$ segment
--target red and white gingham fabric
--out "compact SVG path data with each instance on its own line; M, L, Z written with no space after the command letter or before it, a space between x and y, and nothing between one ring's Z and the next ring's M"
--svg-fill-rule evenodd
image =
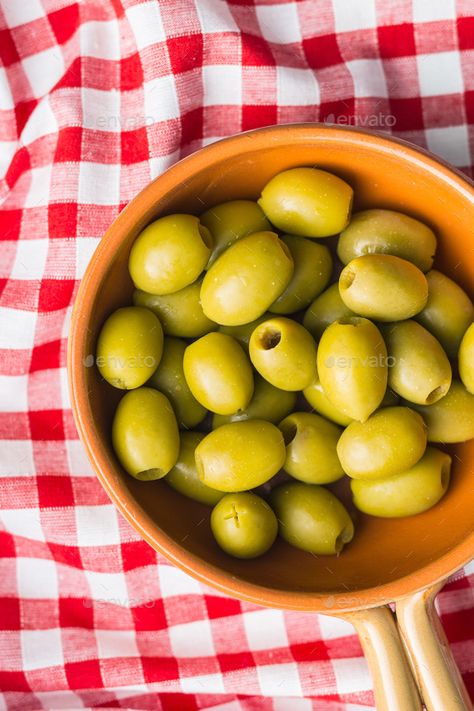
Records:
M0 517L0 709L110 707L175 710L360 711L374 707L371 683L358 640L348 624L329 617L263 609L226 598L202 586L158 557L116 512L92 473L73 425L66 382L65 353L71 306L79 280L100 238L120 210L145 184L179 158L223 136L268 124L302 121L325 121L384 129L428 148L470 173L474 154L474 9L471 0L301 0L293 3L274 0L80 0L0 0ZM474 690L474 576L464 573L438 596L442 619L466 683Z

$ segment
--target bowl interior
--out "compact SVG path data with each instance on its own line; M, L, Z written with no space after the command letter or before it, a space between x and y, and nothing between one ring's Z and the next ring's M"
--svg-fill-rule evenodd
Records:
M132 285L127 270L128 253L136 235L145 224L159 215L177 211L198 213L221 201L238 198L256 198L265 182L279 171L296 166L315 165L333 172L350 182L355 191L355 208L382 207L400 210L431 224L440 241L435 265L472 293L474 279L473 188L455 173L413 148L362 132L306 126L295 126L250 133L212 146L179 163L147 187L120 215L97 251L81 287L73 321L70 366L74 407L81 435L101 480L123 513L154 547L160 550L185 569L231 593L268 604L292 607L320 608L335 596L346 607L380 603L440 578L466 561L466 541L473 533L472 506L473 502L474 442L455 446L450 491L440 504L424 514L398 520L386 520L358 515L355 539L339 558L311 556L279 541L269 553L255 561L239 561L224 554L212 540L208 523L209 509L179 495L162 482L141 483L123 473L111 450L110 433L112 413L122 394L102 382L95 367L83 367L84 357L94 353L98 331L107 315L118 307L130 303Z

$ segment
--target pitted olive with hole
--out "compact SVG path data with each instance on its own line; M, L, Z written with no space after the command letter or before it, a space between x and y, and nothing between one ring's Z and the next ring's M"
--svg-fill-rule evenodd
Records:
M447 394L442 398L433 404L424 406L416 405L409 405L421 414L428 428L428 442L451 443L464 442L474 437L474 395L468 392L462 383L454 379Z
M162 356L163 344L163 332L159 319L148 309L137 307L125 307L117 310L110 315L103 325L98 338L96 356L97 366L103 378L110 384L119 389L133 389L141 386L149 379L159 365Z
M148 308L156 314L160 320L163 330L166 335L184 338L197 338L217 329L218 325L205 316L200 302L201 278L195 282L172 294L156 295L139 290L134 290L133 299L135 305Z
M196 400L188 386L184 375L183 364L184 354L187 346L186 342L175 338L165 337L164 342L163 354L158 368L146 384L164 393L170 401L175 412L180 427L190 428L194 427L204 419L208 411Z
M431 404L445 396L449 389L452 377L451 365L447 356L438 340L422 326L414 320L408 320L398 323L388 324L382 328L389 356L389 371L388 378L389 386L398 394L407 401L421 405Z
M327 555L340 554L346 544L350 543L354 534L354 526L349 514L343 505L330 491L319 485L296 482L290 482L278 486L271 492L270 503L277 517L279 524L279 533L282 538L293 546L317 555Z
M281 238L290 250L294 264L294 270L292 278L286 289L269 308L270 312L281 314L290 314L307 307L310 303L327 285L331 276L332 268L332 257L327 247L314 241L293 235L286 235Z
M465 332L474 319L474 305L464 290L450 278L436 270L432 270L426 274L429 289L428 298L425 308L415 318L438 339L450 358L456 358L460 344Z
M323 389L318 374L308 387L303 390L303 395L307 401L316 412L335 423L345 427L353 421L353 418L346 415L335 407L326 395Z
M344 474L336 449L337 443L341 433L341 429L322 417L313 413L303 412L295 412L288 416L280 423L279 427L283 434L286 446L286 458L284 466L285 471L296 479L307 483L318 484L325 484L333 482L341 478Z
M394 475L410 468L423 456L427 443L427 429L421 415L406 407L389 407L377 411L368 418L365 423L353 422L343 432L337 444L337 453L343 469L351 478L367 480L378 479Z
M149 225L139 234L132 247L129 258L129 271L136 288L152 294L162 295L179 291L196 280L208 262L213 244L209 230L200 223L198 218L192 215L174 214L160 218Z
M354 259L342 270L339 280L339 289L341 297L347 307L362 316L380 321L396 321L410 318L420 312L426 304L428 296L428 284L425 275L412 263L395 256L382 254L368 254Z
M209 433L198 445L195 452L196 464L199 477L204 484L224 492L236 492L255 488L266 482L278 472L285 461L286 451L282 434L276 426L266 421L254 419L241 422L235 422L224 425Z
M303 325L311 334L318 341L325 329L334 321L356 315L352 310L348 308L340 296L338 283L333 284L315 299L306 311L303 320Z
M215 206L205 211L199 218L202 225L208 228L213 237L214 247L207 268L211 266L218 257L236 240L253 233L273 229L260 207L256 202L248 200L233 200Z
M348 264L353 259L360 256L377 253L394 255L409 261L416 265L421 271L425 272L431 269L437 245L435 234L427 225L417 219L396 211L385 209L367 209L353 215L349 224L340 235L337 248L338 256L344 264Z
M254 385L252 369L248 358L241 346L231 337L218 331L206 335L190 344L185 351L183 361L183 368L186 381L191 392L197 401L205 408L219 414L228 415L247 407L253 395Z
M324 332L319 343L317 358L317 369L321 384L328 399L343 414L355 420L364 421L379 407L385 395L388 375L387 360L387 351L382 335L376 326L368 319L357 317L350 317L333 322Z
M201 291L201 301L203 310L207 317L223 326L236 326L246 324L260 317L283 291L287 286L292 276L294 268L293 261L288 247L273 232L265 231L243 237L230 246L210 268L203 280Z
M238 558L249 559L259 557L269 550L275 541L278 531L278 524L274 513L268 504L258 495L248 492L226 494L213 509L210 520L211 530L218 545L228 554Z
M460 345L459 352L459 372L460 378L469 393L474 394L474 322L466 331Z
M278 229L290 234L318 238L336 234L346 227L351 213L353 194L351 186L336 175L313 167L291 168L274 176L265 186L258 202L269 219Z
M274 386L283 390L295 391L302 390L312 382L316 374L316 345L313 338L305 328L295 321L284 317L276 317L264 322L257 327L252 334L249 345L249 352L252 363L258 372Z
M254 380L255 385L253 396L248 406L244 409L227 416L214 414L212 421L212 428L215 429L224 424L252 419L262 419L277 424L294 409L296 401L296 393L283 390L275 387L259 375L255 375Z
M148 481L162 478L172 469L178 458L180 442L177 421L172 407L166 396L153 388L141 387L126 393L117 407L112 426L112 441L115 452L123 468L133 477L142 481Z
M389 518L405 517L421 513L431 508L440 501L446 492L449 485L451 468L451 457L446 453L429 446L422 458L411 468L405 471L386 478L371 480L351 480L351 487L355 506L364 513L374 516Z
M185 496L204 504L214 506L224 496L223 492L218 491L207 486L200 481L197 471L195 461L195 449L205 436L204 433L190 431L186 432L181 432L180 439L181 440L179 454L177 462L167 475L165 480L168 485Z
M248 323L237 326L219 326L219 331L235 338L244 348L248 352L250 338L252 333L259 324L273 317L271 313L266 312L255 320Z

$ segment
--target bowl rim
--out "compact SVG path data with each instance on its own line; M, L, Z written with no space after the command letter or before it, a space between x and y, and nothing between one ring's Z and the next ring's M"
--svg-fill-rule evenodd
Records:
M240 133L205 146L175 163L146 185L117 216L100 241L86 269L75 298L68 339L67 369L72 411L80 438L99 481L116 507L147 543L186 573L230 596L256 604L283 609L304 610L333 614L383 605L440 582L467 564L474 554L474 530L462 541L445 554L410 573L392 581L353 591L308 592L273 588L248 582L210 563L185 549L159 528L125 488L118 494L119 479L108 468L105 448L88 416L88 404L83 353L88 326L86 315L90 313L101 281L106 272L110 255L116 251L123 238L136 224L136 213L144 214L156 200L156 183L160 184L162 193L166 194L187 177L215 160L220 162L234 155L251 141L253 151L284 143L333 140L394 155L416 165L453 187L474 205L474 182L460 171L429 152L402 139L357 127L310 123L295 123L271 126Z

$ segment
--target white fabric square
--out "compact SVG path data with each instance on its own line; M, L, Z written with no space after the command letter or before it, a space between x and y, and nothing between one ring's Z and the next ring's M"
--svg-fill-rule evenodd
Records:
M136 4L126 9L125 13L133 32L138 50L141 50L149 46L166 40L166 35L164 29L159 7L159 3L154 0L153 1Z
M113 545L119 543L119 533L116 508L111 504L91 506L75 506L78 546L92 546Z
M243 621L250 650L253 651L276 648L288 646L288 640L283 613L279 610L270 609L250 612L243 614Z
M85 570L84 573L90 588L91 598L96 601L128 607L129 599L124 573L102 573L89 570Z
M81 279L100 241L100 237L78 237L75 241L76 257L75 261L76 265L76 278Z
M421 54L416 57L417 63L421 96L435 96L453 93L459 93L463 91L463 83L459 52L455 51L449 51L430 54Z
M30 169L30 181L28 190L24 204L25 207L36 207L48 205L50 198L50 189L52 170L52 164L40 167Z
M212 638L210 623L208 620L199 620L193 622L171 626L168 631L172 650L174 655L179 658L192 658L208 656L215 656L215 650Z
M237 32L239 29L231 13L227 3L223 2L216 3L212 2L196 2L196 8L203 33Z
M134 631L122 630L106 630L96 629L95 633L98 649L98 654L99 658L104 659L123 657L137 657L139 654L136 644L136 636Z
M57 629L35 630L23 630L20 632L23 663L22 667L25 671L63 665L64 661L61 640L61 631Z
M107 21L91 21L81 24L79 32L80 38L80 51L82 56L92 57L100 59L116 60L120 60L120 47L119 24L116 19Z
M5 68L0 67L0 110L10 110L14 108L14 103L9 82Z
M179 151L173 151L171 154L163 156L155 157L151 157L149 160L150 178L154 179L179 159L180 156Z
M164 599L174 596L195 594L199 596L202 592L198 582L183 571L173 566L165 565L160 565L158 569L159 575L159 580L161 595Z
M333 9L335 18L335 28L336 32L343 32L352 31L376 27L377 23L376 17L375 0L358 0L349 4L346 0L332 0Z
M44 11L41 0L29 0L26 2L19 2L19 0L2 0L2 10L7 26L11 28L28 23L44 16Z
M326 615L318 615L318 621L321 632L322 638L326 640L339 638L355 634L354 627L347 621L339 618Z
M313 711L313 705L311 700L307 699L297 698L285 699L279 699L277 698L273 700L273 711ZM346 711L349 711L349 707L346 707ZM367 707L365 707L364 711L367 711Z
M281 664L257 666L256 670L262 695L267 696L294 696L299 697L303 695L298 671L296 662Z
M157 122L179 117L180 113L174 78L170 75L167 76L159 77L143 84L144 92L145 120L147 126Z
M94 130L99 130L111 132L117 132L121 130L120 96L120 92L113 90L105 91L82 87L81 92L81 97L83 113L83 127Z
M227 693L223 682L223 678L221 674L210 674L206 675L197 675L190 677L181 677L180 680L181 689L185 693L206 694L204 693L212 694Z
M378 59L359 59L346 62L347 66L352 76L354 83L354 95L356 98L369 97L388 97L387 87L382 62Z
M58 124L50 104L49 97L45 96L37 105L28 119L21 133L22 144L27 145L41 137L51 134L55 134L58 130Z
M60 709L63 711L67 709L83 708L84 704L77 694L72 691L54 691L40 692L35 690L35 696L41 704L41 708L46 709Z
M23 558L19 557L17 560L17 569L18 589L19 597L30 599L56 599L58 596L58 584L56 561L38 558Z
M26 412L28 409L28 375L8 376L0 375L0 411L7 412Z
M28 349L32 347L34 342L35 328L37 314L31 311L23 311L23 310L0 307L0 321L1 325L0 332L0 348L11 349Z
M354 694L360 691L371 690L373 685L367 662L364 657L358 657L354 658L335 658L331 659L331 664L336 680L336 686L339 695L350 693Z
M0 521L8 532L15 535L39 541L44 541L45 539L40 519L40 515L38 509L6 509L0 511ZM3 453L3 441L1 447Z
M94 477L94 472L92 466L89 461L81 441L79 440L66 440L65 442L68 460L69 471L73 477Z
M63 409L71 409L71 405L69 391L68 376L66 367L57 368L57 372L59 373L60 386L61 398L61 404Z
M242 100L242 78L240 66L230 65L222 65L216 66L212 65L203 67L204 101L204 106L219 105L240 105Z
M0 476L10 477L13 476L30 476L35 474L35 469L32 445L32 442L28 440L2 440L1 445L0 468Z
M263 36L267 41L280 44L288 44L301 42L301 34L296 3L290 3L286 4L264 5L258 5L255 9L258 20Z
M281 105L289 106L310 105L320 104L320 96L319 85L314 74L310 69L306 69L278 66L277 69L277 103Z
M413 14L413 22L429 22L456 18L456 4L455 0L412 0Z
M11 279L28 280L33 280L40 279L44 276L44 272L48 251L48 239L30 239L28 240L22 239L17 241L17 246L15 258L11 273Z
M40 98L49 93L55 85L64 74L64 60L60 48L55 46L24 58L22 61L23 68L28 78L33 93L36 98Z
M426 129L426 136L428 149L440 156L452 164L459 167L467 167L471 162L469 147L469 142L467 126L463 125L461 126L445 127Z
M120 177L120 166L116 164L102 164L84 161L80 164L79 187L79 202L84 204L105 205L116 205L119 201Z

